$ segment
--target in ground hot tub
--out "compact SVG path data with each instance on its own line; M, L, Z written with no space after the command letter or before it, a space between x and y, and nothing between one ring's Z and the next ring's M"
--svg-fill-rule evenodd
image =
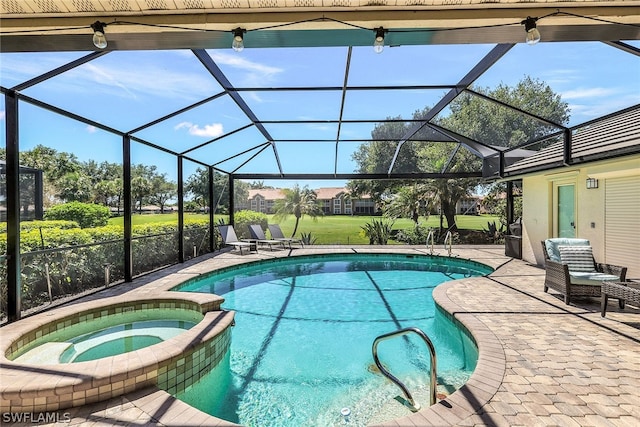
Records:
M124 301L120 298L107 298L57 309L15 322L2 328L3 339L0 348L0 412L34 412L53 411L103 401L137 390L153 386L172 392L177 392L190 386L222 361L229 348L234 312L219 310L224 298L215 295L195 294L177 298L174 293L160 291L157 295Z
M104 358L137 350L166 341L190 329L205 318L201 312L188 309L168 309L150 308L135 310L131 306L119 313L95 318L48 333L20 349L13 359L14 362L36 364L76 363Z

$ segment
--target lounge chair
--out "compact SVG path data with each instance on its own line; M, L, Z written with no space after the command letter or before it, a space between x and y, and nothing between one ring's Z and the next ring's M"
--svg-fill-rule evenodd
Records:
M268 245L270 250L273 250L273 245L280 245L284 248L286 243L280 240L272 239L267 239L265 235L264 231L259 224L252 224L248 225L250 236L251 234L251 240L256 242L262 245Z
M596 263L592 253L592 249L588 240L575 238L552 238L541 241L545 260L545 273L544 292L551 288L561 293L566 304L570 304L571 297L601 297L601 282L606 281L625 281L627 268L609 264Z
M289 238L285 237L279 225L277 224L269 224L268 226L271 236L271 238L280 241L288 245L291 250L291 243L299 243L303 248L304 244L301 239L293 238Z
M253 251L257 252L257 245L255 242L243 241L238 240L237 236L234 229L232 225L222 225L218 227L224 244L227 245L234 246L234 248L239 249L241 255L243 252L243 248L247 248L249 252Z

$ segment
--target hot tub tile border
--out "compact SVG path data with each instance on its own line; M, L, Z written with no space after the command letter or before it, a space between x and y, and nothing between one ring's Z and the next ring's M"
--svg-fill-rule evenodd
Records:
M230 328L233 323L233 312L207 311L199 302L204 301L207 308L218 308L223 299L210 295L206 297L194 295L193 299L180 300L173 294L169 297L112 303L104 308L110 301L103 301L101 306L80 305L48 313L48 322L52 322L57 330L59 324L64 328L78 323L80 319L99 318L131 306L137 309L161 307L165 309L188 309L204 312L203 320L190 330L155 346L115 356L77 364L55 365L42 365L42 370L57 371L61 374L45 374L31 373L26 379L14 373L26 365L7 360L5 355L13 349L15 355L17 342L27 343L37 335L35 331L26 329L36 326L40 331L53 330L52 326L41 321L23 322L7 335L20 338L4 348L3 369L14 369L13 375L18 381L0 387L0 409L4 412L19 412L41 410L57 410L102 401L140 389L158 385L159 370L163 368L168 377L176 378L175 372L179 366L182 383L177 385L183 389L191 385L219 363L221 359L218 355L226 353L230 344ZM194 358L194 354L205 356ZM192 368L196 359L196 369Z

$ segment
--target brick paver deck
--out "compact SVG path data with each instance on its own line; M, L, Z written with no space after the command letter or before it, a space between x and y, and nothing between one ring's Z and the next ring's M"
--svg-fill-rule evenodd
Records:
M383 426L450 425L473 426L640 426L640 309L628 305L623 311L611 302L605 319L600 316L599 299L577 300L568 307L558 295L543 293L544 270L521 261L506 258L502 247L454 247L454 255L483 262L498 269L488 277L466 279L442 285L435 296L441 305L469 326L479 342L480 358L477 369L464 392L452 395L447 409L434 407L406 417L388 422ZM203 414L158 389L128 395L95 405L66 410L71 419L69 424L63 419L56 425L171 425L179 426L216 425L231 425ZM263 250L258 254L243 255L226 252L161 271L83 299L83 301L128 293L149 294L164 290L190 277L224 266L264 258L324 252L360 252L364 251L426 253L425 248L393 247L315 247L271 252Z

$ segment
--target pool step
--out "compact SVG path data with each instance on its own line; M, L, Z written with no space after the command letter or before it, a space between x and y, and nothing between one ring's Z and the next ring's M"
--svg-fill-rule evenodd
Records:
M56 364L60 363L60 357L64 351L66 351L69 347L73 345L71 342L46 342L30 350L13 360L14 362L19 363L44 365L45 364Z

